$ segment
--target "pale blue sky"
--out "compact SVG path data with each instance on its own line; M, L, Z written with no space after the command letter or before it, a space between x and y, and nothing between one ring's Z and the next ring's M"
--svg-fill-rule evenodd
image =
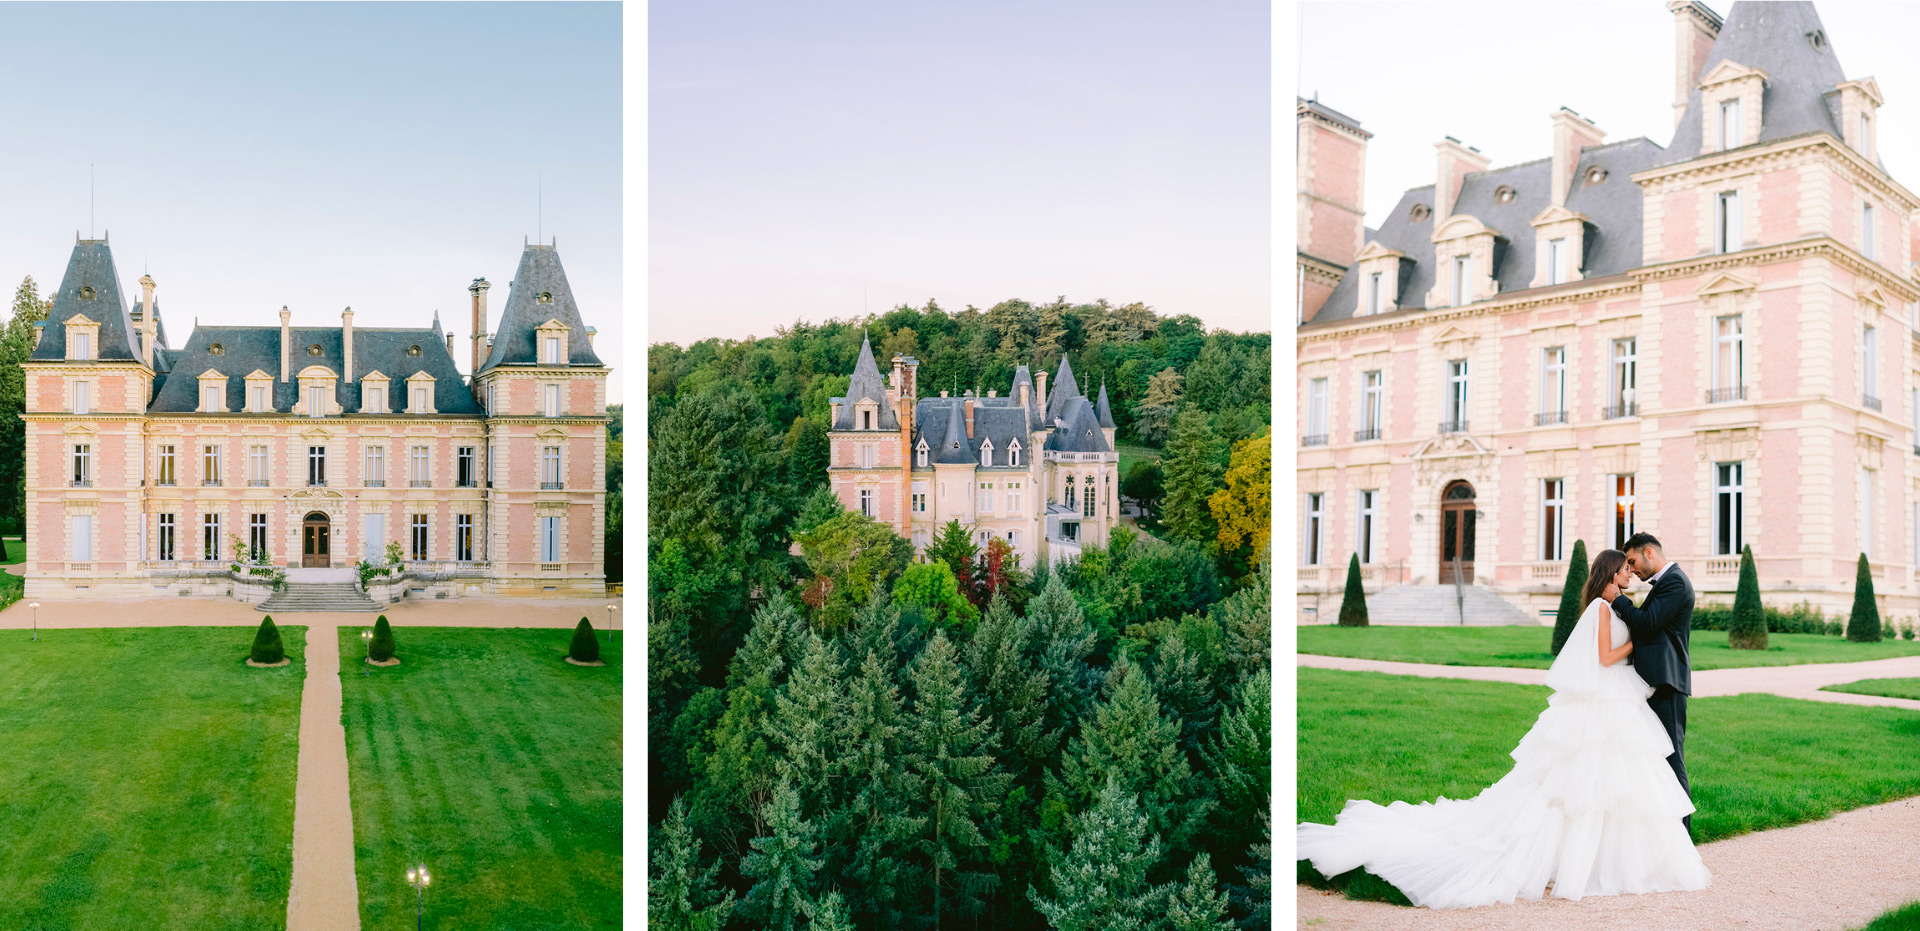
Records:
M444 326L458 334L456 360L466 370L471 319L466 285L480 275L494 283L489 328L497 321L526 236L554 235L586 323L597 328L596 351L613 366L612 399L620 400L622 377L622 8L616 3L0 4L0 128L0 283L7 298L27 273L48 289L57 285L78 232L88 233L88 165L97 165L95 228L109 231L123 286L135 297L143 264L154 277L173 344L182 345L195 317L208 324L277 325L280 305L291 307L296 325L338 325L340 309L352 305L359 325L426 326L437 307ZM544 177L544 220L537 204Z
M1270 330L1269 9L1265 0L1180 2L704 3L655 1L650 12L650 341L687 343L711 336L770 335L776 326L861 314L904 303L986 307L1006 298L1137 301L1235 330Z

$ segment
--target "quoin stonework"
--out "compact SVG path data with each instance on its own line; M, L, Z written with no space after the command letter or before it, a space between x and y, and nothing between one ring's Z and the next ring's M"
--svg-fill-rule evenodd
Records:
M942 526L954 520L971 529L979 546L998 536L1027 565L1077 556L1083 546L1103 546L1118 518L1118 458L1114 445L1115 429L1104 384L1094 402L1085 397L1064 354L1051 386L1043 370L1036 381L1025 365L1017 368L1006 396L990 389L983 398L970 390L960 397L918 395L916 359L903 356L892 359L890 378L882 379L869 343L864 341L845 397L831 398L829 484L844 505L886 523L923 553Z
M181 349L170 345L151 276L141 276L137 303L125 297L107 240L79 240L25 369L27 597L117 597L230 593L225 575L236 558L286 568L340 568L387 559L388 545L397 542L410 580L438 595L600 596L605 593L603 553L607 366L597 356L553 245L526 245L496 331L489 335L485 278L467 287L473 318L468 376L457 369L455 334L443 331L436 311L429 327L392 327L342 310L337 326L296 326L286 306L268 326L195 326Z
M1915 271L1916 198L1880 162L1882 94L1872 77L1848 75L1812 3L1734 3L1723 18L1699 2L1669 2L1675 33L1646 39L1676 48L1674 134L1663 144L1644 138L1610 142L1596 123L1564 107L1540 126L1547 157L1503 167L1460 139L1437 141L1434 181L1406 192L1375 231L1360 224L1366 133L1357 120L1313 100L1299 100L1299 359L1300 619L1330 620L1351 554L1358 553L1368 591L1408 622L1457 623L1482 598L1465 623L1536 619L1556 605L1575 539L1585 539L1590 553L1648 529L1687 570L1706 601L1731 601L1741 546L1753 547L1765 600L1783 607L1804 600L1835 614L1848 610L1860 553L1869 558L1884 611L1911 616L1920 605L1920 319Z

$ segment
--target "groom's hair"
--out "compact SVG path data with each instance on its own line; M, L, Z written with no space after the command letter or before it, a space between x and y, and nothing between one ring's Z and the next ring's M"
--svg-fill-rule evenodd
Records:
M1651 534L1646 532L1636 532L1624 543L1623 551L1630 553L1646 546L1651 546L1663 552L1663 548L1659 541Z

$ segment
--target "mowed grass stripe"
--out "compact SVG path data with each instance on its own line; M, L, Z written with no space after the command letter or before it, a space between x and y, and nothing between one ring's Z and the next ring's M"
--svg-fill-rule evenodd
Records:
M1920 700L1920 678L1883 678L1862 680L1848 683L1825 686L1823 690L1915 700Z
M281 627L292 664L271 670L245 667L250 627L43 630L37 644L25 630L0 632L0 786L0 928L99 928L176 927L250 929L284 927L290 866L304 627Z
M1554 658L1550 652L1552 628L1543 626L1461 627L1435 626L1381 626L1354 628L1331 625L1298 626L1298 653L1444 665L1548 668ZM1694 670L1825 663L1856 662L1920 655L1920 642L1904 640L1860 643L1814 634L1769 634L1769 650L1731 650L1724 631L1692 631L1689 640L1689 657Z
M415 892L404 882L407 866L424 860L435 877L427 893L427 927L528 929L619 927L621 898L620 747L621 644L602 645L606 668L580 668L562 662L571 630L402 628L395 630L400 664L363 677L358 628L341 628L344 703L363 926L396 926L412 916Z

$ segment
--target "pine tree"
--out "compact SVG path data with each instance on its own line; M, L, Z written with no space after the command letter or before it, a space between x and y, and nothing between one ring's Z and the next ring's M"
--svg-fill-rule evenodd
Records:
M1271 558L1269 554L1243 589L1217 603L1209 612L1209 617L1217 619L1224 634L1226 658L1237 674L1243 675L1270 667L1272 609Z
M1165 488L1160 518L1161 527L1173 538L1205 543L1213 541L1217 534L1208 500L1220 486L1223 469L1219 442L1205 412L1189 410L1180 414L1161 460Z
M821 902L813 914L809 931L855 931L855 927L847 913L847 909L839 892L835 891L829 893Z
M1184 884L1170 896L1167 926L1170 931L1233 931L1233 922L1227 918L1228 896L1217 888L1215 874L1211 867L1210 854L1202 853L1196 856L1189 867Z
M1882 629L1873 587L1871 568L1866 554L1862 553L1858 560L1855 595L1846 631L1847 640L1858 642L1879 642L1882 638Z
M976 561L979 555L978 548L967 529L956 519L948 522L937 531L924 552L928 561L938 561L946 564L956 580L970 580L974 577Z
M845 511L844 505L829 486L822 485L817 487L804 499L792 525L792 530L795 535L809 532Z
M1135 668L1123 653L1113 666L1112 677L1119 683L1082 723L1060 761L1058 778L1048 775L1048 796L1063 799L1071 812L1082 810L1093 803L1107 780L1116 779L1122 791L1138 800L1153 830L1174 850L1183 850L1202 825L1214 801L1201 795L1186 756L1179 748L1180 722L1168 717L1147 672Z
M836 835L830 837L830 861L846 863L837 873L855 892L853 910L877 914L881 927L899 925L898 909L909 876L908 865L897 856L923 828L926 818L907 814L915 808L909 798L919 781L904 770L901 702L893 670L885 665L877 652L869 651L849 683L846 712L838 727L838 774L845 782L849 802L835 822Z
M804 617L786 597L775 597L759 608L754 614L744 642L730 660L727 679L729 687L740 684L755 673L765 672L773 684L784 682L786 674L802 657L810 639L810 632Z
M37 284L31 276L26 276L16 291L11 307L11 316L0 330L0 416L0 456L0 524L18 526L24 534L25 496L25 423L18 416L25 406L24 370L20 366L32 352L39 334L34 325L46 319L51 308L51 297L41 298Z
M1215 730L1219 709L1213 682L1199 656L1180 635L1170 634L1162 638L1154 653L1153 680L1158 686L1164 704L1181 723L1179 746L1192 759L1200 759L1203 736Z
M369 647L369 657L375 662L384 662L392 659L395 654L395 644L390 623L384 614L377 617Z
M743 914L756 922L756 927L791 931L804 926L803 919L814 911L816 875L823 862L816 858L818 843L815 826L801 815L798 795L784 778L775 787L763 816L769 833L755 838L751 843L753 850L741 864L742 875L755 881L741 907Z
M1557 657L1587 606L1580 601L1587 583L1590 568L1583 540L1575 540L1551 639L1551 653Z
M1756 567L1750 546L1744 546L1732 615L1728 628L1729 646L1733 649L1766 650L1768 646L1768 630L1760 598Z
M1009 770L1018 775L1030 774L1050 759L1061 739L1061 731L1046 729L1051 678L1034 662L1034 622L1016 616L1003 596L996 594L978 628L964 649L973 694L979 696L985 713L992 724Z
M809 417L803 415L794 420L783 440L783 452L788 486L796 493L827 488L827 472L830 462L830 446L825 426Z
M281 636L270 615L264 616L251 647L250 657L253 662L259 664L277 664L286 658Z
M780 755L774 767L781 778L790 783L798 794L803 813L816 820L838 808L838 800L832 796L832 789L838 756L832 729L840 724L846 703L845 685L836 649L825 637L809 636L805 655L788 680L786 688L775 695L773 712L765 726L770 744Z
M989 825L1008 789L1010 779L995 766L993 732L970 703L956 652L943 631L937 631L911 670L916 697L905 728L906 768L918 779L918 808L928 816L916 846L926 859L933 900L933 925L938 931L950 890L962 896L961 908L970 912L978 909L977 890L990 887L996 877L991 872L965 869L989 840L982 828Z
M1047 720L1047 729L1067 733L1091 707L1097 686L1096 673L1087 663L1095 644L1095 634L1082 609L1059 573L1048 576L1039 596L1029 603L1027 617L1033 625L1040 669L1048 675L1053 689Z
M592 663L599 662L599 644L589 620L582 616L574 631L568 656L578 663Z
M1203 755L1220 803L1217 821L1224 837L1235 839L1231 847L1236 850L1240 841L1252 829L1257 816L1269 810L1272 757L1271 738L1271 675L1264 669L1244 679L1234 688L1229 706L1221 718L1218 736Z
M1071 849L1063 856L1056 853L1049 873L1056 896L1048 898L1029 886L1029 898L1055 931L1143 931L1162 928L1170 899L1168 888L1150 884L1147 875L1159 865L1166 850L1158 837L1150 834L1149 819L1142 813L1136 800L1122 788L1118 779L1108 779L1089 809L1075 818Z
M1340 626L1357 627L1368 627L1369 622L1358 554L1354 553L1351 558L1343 598L1339 609L1338 622Z
M700 866L699 841L688 825L686 804L683 798L675 798L653 842L652 871L648 885L648 924L650 931L722 931L736 903L731 890L722 895L714 880L722 865L717 862L703 870Z
M1230 900L1236 912L1244 916L1236 924L1244 931L1269 931L1271 924L1271 850L1269 813L1263 810L1260 815L1260 835L1263 839L1249 847L1249 863L1239 868L1246 881L1244 885L1230 885Z
M1134 433L1150 446L1159 446L1165 443L1173 427L1176 412L1181 400L1184 376L1169 366L1151 377L1145 394L1135 407Z

